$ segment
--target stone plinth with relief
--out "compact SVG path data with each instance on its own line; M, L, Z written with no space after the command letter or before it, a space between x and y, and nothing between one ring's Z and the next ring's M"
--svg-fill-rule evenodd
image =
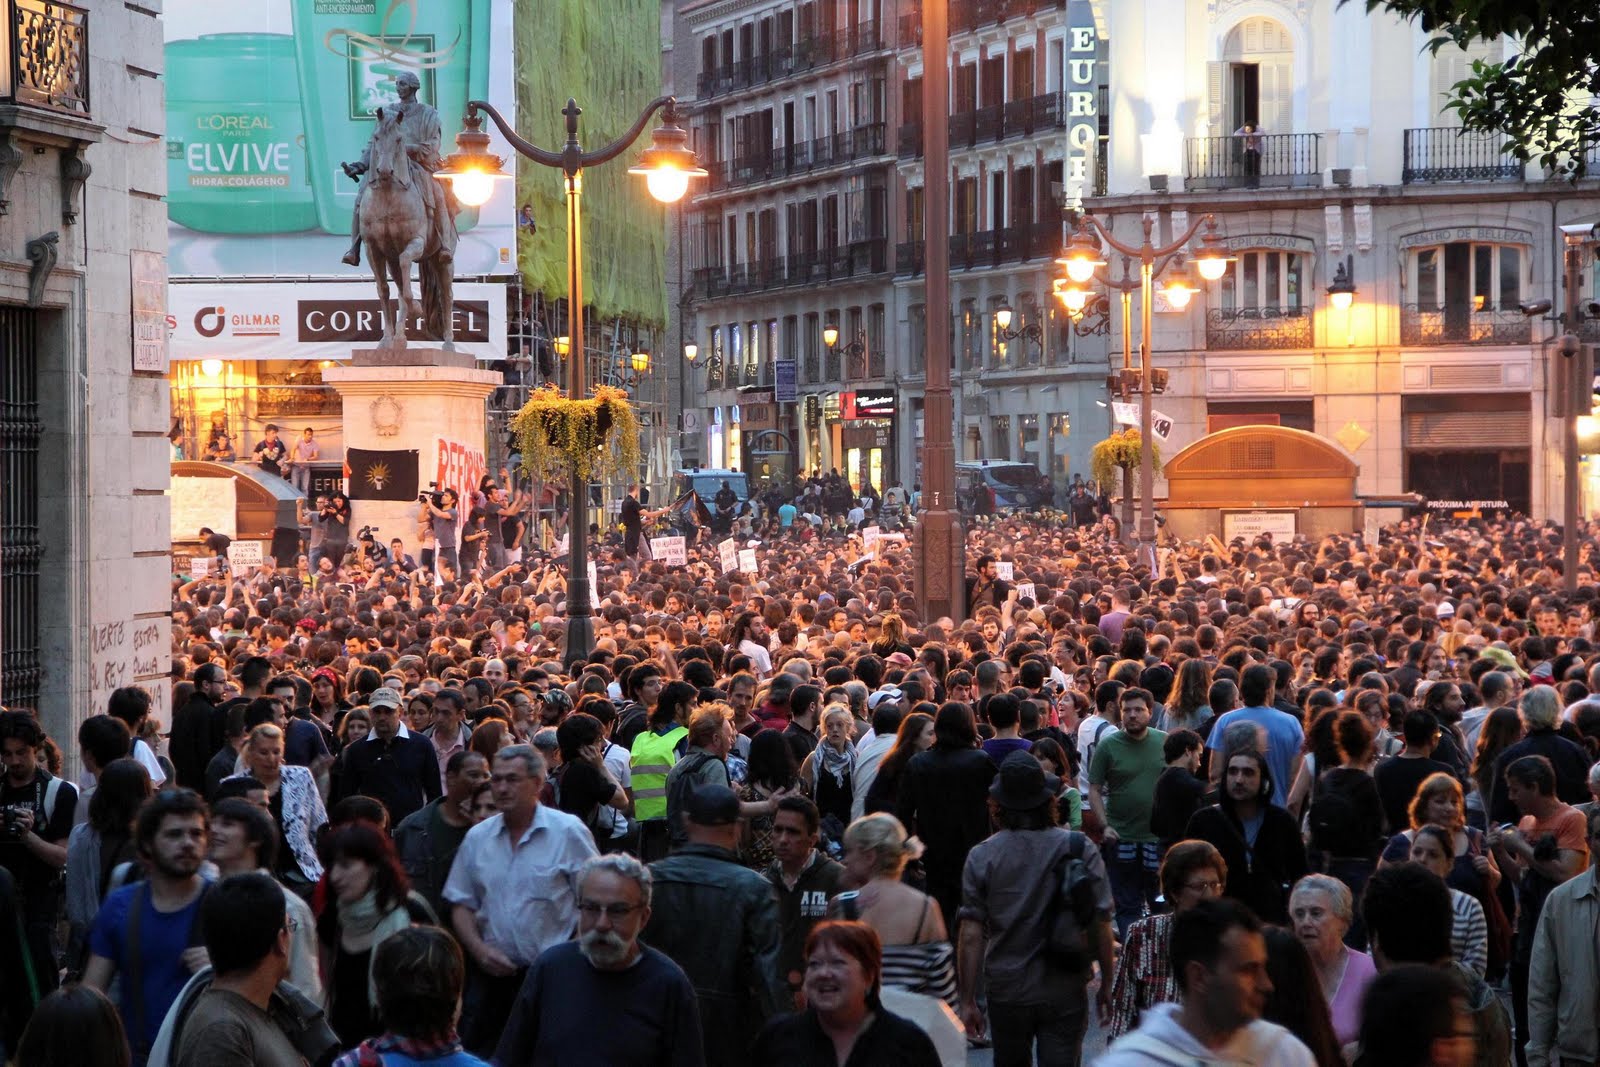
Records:
M486 471L486 435L485 398L504 382L500 371L479 369L471 354L435 348L357 349L349 363L324 370L323 381L337 390L342 398L344 439L347 449L417 452L419 490L428 492L430 482L457 490L464 500ZM414 497L405 501L357 499L362 489L352 483L352 539L362 526L374 526L382 543L401 537L409 554L416 556L418 505Z

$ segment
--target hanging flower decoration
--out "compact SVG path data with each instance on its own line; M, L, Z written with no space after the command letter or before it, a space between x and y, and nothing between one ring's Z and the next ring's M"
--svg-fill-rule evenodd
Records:
M1138 430L1131 427L1123 431L1114 432L1093 447L1091 454L1091 477L1102 487L1108 490L1116 484L1116 476L1119 471L1131 473L1139 469L1141 437ZM1154 473L1159 473L1161 469L1160 443L1152 442L1151 449Z
M510 423L522 453L522 469L532 477L552 482L575 474L587 481L610 477L625 479L636 475L641 463L639 422L624 390L603 385L595 387L590 399L571 399L549 385L532 391L526 404Z

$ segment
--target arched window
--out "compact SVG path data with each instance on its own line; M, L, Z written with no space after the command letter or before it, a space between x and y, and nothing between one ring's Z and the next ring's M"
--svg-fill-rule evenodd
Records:
M1208 64L1208 97L1211 135L1222 136L1250 123L1269 134L1293 133L1293 44L1287 28L1266 16L1246 19L1230 31L1224 43L1222 62Z

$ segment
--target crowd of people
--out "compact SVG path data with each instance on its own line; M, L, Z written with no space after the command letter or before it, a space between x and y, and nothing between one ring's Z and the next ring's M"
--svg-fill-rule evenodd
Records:
M118 690L74 738L82 779L63 781L64 748L26 710L0 713L0 889L17 921L0 932L5 1046L20 1064L235 1064L964 1064L971 1045L991 1045L997 1066L1079 1064L1093 1017L1111 1040L1103 1063L1555 1065L1600 1062L1596 929L1600 914L1600 611L1587 539L1575 595L1563 595L1557 533L1531 522L1399 523L1372 546L1353 536L1164 545L1147 569L1107 523L1044 510L975 520L967 533L969 618L921 616L907 542L764 520L758 573L723 573L716 545L690 546L686 567L638 558L638 539L614 534L598 550L594 651L568 656L564 561L527 546L489 572L395 545L329 580L268 567L222 580L174 579L171 712L138 688Z

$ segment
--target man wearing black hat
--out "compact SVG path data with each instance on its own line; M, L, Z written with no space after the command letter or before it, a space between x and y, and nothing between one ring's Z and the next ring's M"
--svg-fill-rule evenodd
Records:
M654 888L650 919L641 939L673 959L688 975L699 1001L707 1067L746 1063L750 1044L768 1017L791 1010L789 991L779 971L780 921L774 890L767 880L741 864L737 850L741 801L732 789L719 784L704 784L690 792L683 807L688 844L650 866Z
M1113 973L1110 916L1114 906L1103 858L1083 834L1058 827L1059 779L1046 775L1037 759L1025 751L1008 755L990 789L1002 830L970 849L964 867L958 955L962 1015L971 1035L981 1035L986 1021L976 999L981 965L988 977L988 1025L993 1035L995 1063L1030 1063L1036 1058L1041 1067L1077 1067L1088 1017L1087 988L1092 960L1099 961L1102 976ZM1074 873L1083 880L1077 891L1093 912L1082 925L1083 951L1070 957L1051 950L1052 932L1068 903L1065 890ZM1101 1000L1109 1007L1109 982L1102 980Z

